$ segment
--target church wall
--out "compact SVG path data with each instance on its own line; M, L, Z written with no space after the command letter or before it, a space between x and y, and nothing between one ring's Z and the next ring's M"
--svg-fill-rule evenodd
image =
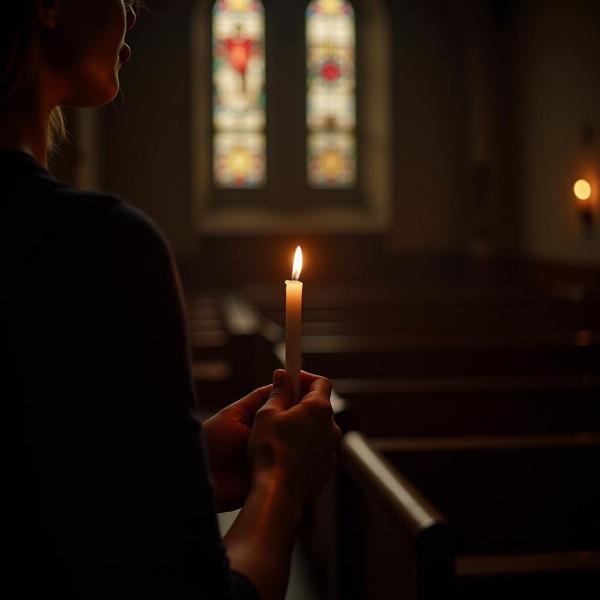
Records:
M519 249L531 258L548 262L600 265L600 192L600 34L600 4L595 0L546 0L542 2L531 0L516 4L514 55L512 59L516 70L517 92L518 169L517 178L521 209L520 218L522 231ZM595 182L596 226L591 236L587 237L576 212L572 185L581 176Z
M461 206L461 189L464 179L464 99L461 92L464 81L461 38L457 31L456 11L440 0L408 0L401 2L387 2L393 24L394 92L393 118L394 122L394 221L390 229L389 246L399 252L433 253L457 248ZM102 187L118 192L157 221L179 254L192 254L197 247L192 225L190 98L190 39L191 0L179 0L167 3L149 0L145 3L152 14L142 15L138 25L130 35L134 53L132 61L122 72L123 98L103 110L101 127L105 142Z
M157 222L179 254L191 253L195 247L191 229L190 126L190 93L189 50L190 6L187 0L160 1L147 0L137 26L129 34L133 52L132 61L121 70L122 96L102 111L102 130L104 141L101 187L121 194L130 202L141 209Z
M393 221L383 244L401 257L461 251L469 247L478 226L492 231L488 241L497 252L521 252L533 259L580 264L600 262L600 233L585 237L573 207L572 182L586 170L599 179L600 151L600 38L597 34L600 4L593 0L504 2L512 8L510 27L478 35L489 53L478 68L488 75L483 89L475 92L486 99L473 101L473 56L479 51L469 38L478 24L468 0L449 4L441 0L385 0L392 26L393 78ZM193 232L191 127L190 44L191 0L146 1L149 11L130 34L134 52L133 60L122 72L123 96L101 112L99 127L102 145L99 186L121 194L156 220L180 255L192 255L204 246ZM494 210L478 216L473 191L473 167L484 161L492 168ZM487 110L487 149L481 149L473 110ZM583 147L583 129L591 123L596 138L591 146Z
M395 153L394 157L395 217L392 239L392 248L401 253L435 253L459 249L461 245L461 223L464 218L464 196L466 180L466 101L465 92L466 78L464 38L461 2L451 3L435 0L404 0L390 2L394 31L394 111Z

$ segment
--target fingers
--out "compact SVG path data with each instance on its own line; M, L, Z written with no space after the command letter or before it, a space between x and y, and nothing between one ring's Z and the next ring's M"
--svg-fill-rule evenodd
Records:
M309 388L309 392L316 392L324 395L329 398L332 390L332 385L331 380L321 377L311 383Z
M332 385L328 379L321 376L303 371L301 371L300 375L302 394L304 396L312 391L316 391L328 395L331 393Z
M328 379L322 378L318 378L311 384L308 391L301 400L302 405L313 408L319 412L324 412L329 416L333 416L333 409L331 403L330 396L332 389L332 384Z
M251 421L258 410L267 404L280 410L286 410L291 404L291 384L287 372L282 369L277 369L274 374L274 383L258 388L229 407L229 409L234 408L243 411L249 421ZM315 391L327 395L331 392L331 383L327 380L321 377L307 372L301 371L301 382L303 390L303 395Z
M311 391L311 386L317 381L322 378L321 376L303 371L300 372L301 393L302 397Z
M292 400L293 396L291 382L288 373L282 369L277 369L274 373L272 386L266 386L255 391L243 400L251 403L252 406L256 406L255 412L262 406L274 408L278 410L287 410L292 404ZM331 410L329 397L332 389L332 384L328 379L309 373L301 371L301 381L304 397L302 401L308 400L312 404L325 404ZM256 396L263 398L268 395L267 400L261 402Z
M242 409L250 421L259 409L267 402L272 389L272 383L255 390L246 396L234 403L234 407Z
M313 374L305 371L301 371L300 373L300 377L302 386L307 388L311 386L309 385L312 383L320 377L319 375Z
M286 410L291 404L293 396L288 374L284 369L277 369L274 373L272 389L271 390L267 401L264 407L270 407L279 410Z

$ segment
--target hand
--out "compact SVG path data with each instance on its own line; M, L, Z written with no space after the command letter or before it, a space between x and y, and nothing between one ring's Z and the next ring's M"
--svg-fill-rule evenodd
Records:
M272 384L253 391L247 396L223 409L215 415L204 422L202 426L208 458L208 464L215 490L218 512L236 510L242 506L250 489L251 475L246 453L247 443L256 413L267 401L272 390Z
M294 502L301 505L315 496L330 478L337 463L337 450L342 434L335 422L330 401L331 383L326 379L303 372L301 374L302 400L293 406L291 385L287 373L278 369L274 375L273 387L266 403L256 414L248 443L248 455L252 470L253 484L270 486L274 482L280 483Z

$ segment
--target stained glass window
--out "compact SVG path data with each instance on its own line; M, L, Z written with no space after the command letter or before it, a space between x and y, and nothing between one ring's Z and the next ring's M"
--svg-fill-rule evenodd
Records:
M356 182L357 161L356 156L356 40L354 11L350 2L343 0L311 0L307 10L307 73L308 181L312 187L333 189L352 187Z
M213 9L213 115L214 178L216 186L224 188L255 188L264 185L266 177L266 141L265 137L266 115L265 80L265 21L263 4L258 0L216 0Z

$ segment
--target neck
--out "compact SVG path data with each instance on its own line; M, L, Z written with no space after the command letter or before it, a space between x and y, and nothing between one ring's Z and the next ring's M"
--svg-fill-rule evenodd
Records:
M10 104L0 107L0 150L20 150L31 154L42 166L47 167L48 131L51 108L38 101L35 95L31 94L26 97L22 96L13 100Z

